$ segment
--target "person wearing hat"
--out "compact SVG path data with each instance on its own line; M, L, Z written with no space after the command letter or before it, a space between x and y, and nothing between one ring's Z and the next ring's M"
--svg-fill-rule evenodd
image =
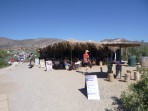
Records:
M87 64L89 61L89 56L88 52L90 51L86 50L85 49L85 53L83 55L83 59L84 65L88 65Z
M88 68L88 65L91 69L92 66L89 59L89 55L88 52L90 51L86 50L85 49L85 53L83 55L83 61L85 68L86 66L86 72Z

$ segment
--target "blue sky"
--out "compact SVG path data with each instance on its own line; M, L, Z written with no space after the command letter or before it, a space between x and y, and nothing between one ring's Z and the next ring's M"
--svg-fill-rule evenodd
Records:
M120 38L124 38L130 40L137 40L139 41L143 40L148 42L148 0L0 0L0 37L5 37L13 39L19 39L42 38L55 38L66 39L72 38L78 40L83 40L88 41L86 40L100 41L104 39Z

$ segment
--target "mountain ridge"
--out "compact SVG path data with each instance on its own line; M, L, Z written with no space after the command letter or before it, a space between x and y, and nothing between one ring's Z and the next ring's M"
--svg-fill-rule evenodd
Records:
M40 48L51 44L56 42L65 41L63 39L53 38L44 38L30 39L16 40L11 39L4 37L0 37L0 48L23 48L21 47L26 48Z
M41 48L52 44L56 42L66 41L64 39L52 38L43 38L29 39L17 40L11 39L4 37L0 37L0 48L11 48L9 49L14 48ZM123 38L114 38L112 39L105 39L99 42L111 42L116 41L116 42L120 41L125 42L130 41ZM143 42L143 44L148 45L148 42Z

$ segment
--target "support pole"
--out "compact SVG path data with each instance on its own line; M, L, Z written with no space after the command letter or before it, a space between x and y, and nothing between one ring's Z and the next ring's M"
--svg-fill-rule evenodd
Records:
M122 71L121 58L122 55L121 50L121 44L120 46L120 59L119 57L120 63L120 80L122 76Z
M72 48L71 50L71 65L72 63Z

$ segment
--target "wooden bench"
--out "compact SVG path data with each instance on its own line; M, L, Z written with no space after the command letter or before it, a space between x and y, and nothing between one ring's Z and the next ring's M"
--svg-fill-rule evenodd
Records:
M1 96L0 94L0 111L9 111L8 108L8 99L6 94L2 94Z

